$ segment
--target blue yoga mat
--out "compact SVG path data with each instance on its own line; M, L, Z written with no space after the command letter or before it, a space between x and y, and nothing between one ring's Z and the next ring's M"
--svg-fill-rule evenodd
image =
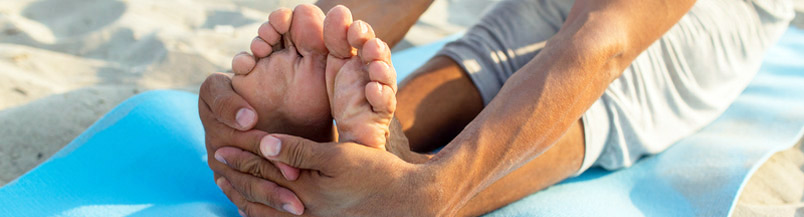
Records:
M631 168L610 172L594 168L583 174L525 198L489 214L494 216L723 216L730 213L744 183L757 167L775 152L791 147L804 132L804 39L804 30L790 29L783 37L780 43L769 51L764 66L747 89L721 117L698 133L679 142L664 153L643 159ZM151 91L132 97L107 114L76 139L44 163L0 189L0 216L237 216L237 210L220 191L212 180L212 173L207 166L203 131L197 112L197 95L176 91ZM435 53L445 42L437 43L396 53L393 60L401 79Z

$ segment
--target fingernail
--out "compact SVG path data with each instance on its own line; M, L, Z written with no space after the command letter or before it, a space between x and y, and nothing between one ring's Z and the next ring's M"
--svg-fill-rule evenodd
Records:
M244 213L242 210L238 210L240 216L245 217L246 217L245 211Z
M223 185L224 179L225 178L221 177L217 179L216 182L216 183L220 189L224 188L222 187Z
M295 215L301 215L302 213L293 206L290 204L285 204L281 207L286 211Z
M284 169L280 168L280 172L286 180L290 180L289 179Z
M284 163L280 162L276 162L275 164L277 168L281 171L282 174L285 179L291 181L295 181L298 177L298 169L291 167L288 165ZM292 173L293 177L290 176Z
M269 135L264 137L263 137L260 143L260 149L262 153L265 157L274 157L278 155L281 149L281 141L275 137Z
M250 125L254 121L255 117L256 116L254 112L249 109L243 108L237 112L236 116L236 120L240 127L245 128Z
M214 155L214 158L218 161L224 164L228 165L228 164L225 160L220 154L216 152Z

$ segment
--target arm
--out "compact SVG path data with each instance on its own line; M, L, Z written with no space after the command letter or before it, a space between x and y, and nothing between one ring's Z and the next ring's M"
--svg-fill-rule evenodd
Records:
M314 4L326 12L338 5L344 5L350 9L355 19L359 19L365 21L370 24L373 28L377 37L386 42L390 47L394 47L404 36L431 4L434 0L378 0L372 1L350 0L319 0Z
M274 184L247 174L276 181L278 185L288 187L301 198L318 198L305 204L311 211L377 214L383 213L420 212L423 216L454 215L473 197L491 198L495 195L518 194L506 197L504 201L486 200L492 203L480 208L469 207L460 214L479 214L504 205L511 199L520 198L545 186L527 184L526 174L541 174L548 180L561 180L570 174L542 172L523 165L537 158L542 159L561 146L553 144L605 89L638 54L670 28L691 6L692 2L674 6L652 3L618 1L586 4L579 0L561 30L533 60L510 79L495 99L460 135L435 157L425 164L410 164L379 150L369 149L356 144L335 145L331 144L316 144L311 141L284 135L281 142L272 146L282 148L278 155L261 153L265 158L286 163L294 167L311 169L298 180L288 183L267 161L256 156L231 158L236 152L247 155L260 152L259 148L266 144L242 144L243 152L218 150L227 164L244 174L234 173L224 177L246 176L231 185L224 178L222 188L245 211L257 210L278 200L272 197L274 193L263 191L242 191L242 195L232 189L250 189L259 190ZM410 201L409 206L386 206L396 201ZM659 8L662 10L637 12L629 10ZM260 203L242 200L244 196L252 201L264 201ZM364 183L384 183L370 186ZM271 209L265 209L266 213L276 212ZM526 190L511 192L513 188Z
M511 77L493 101L444 149L433 158L431 168L440 180L436 181L451 195L444 195L449 201L444 211L448 215L456 213L473 197L501 178L523 166L550 148L604 91L638 55L676 23L691 7L695 1L653 1L621 0L603 1L579 0L575 4L560 31L548 41L543 51ZM517 198L525 196L529 191L505 192L505 194L520 194ZM566 179L567 174L541 174L545 176L563 175ZM497 204L489 207L499 207L505 204ZM483 213L479 210L472 214Z

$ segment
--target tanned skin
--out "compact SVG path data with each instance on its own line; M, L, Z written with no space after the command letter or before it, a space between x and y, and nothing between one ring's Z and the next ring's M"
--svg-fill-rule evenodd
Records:
M558 33L549 40L542 51L509 79L495 98L485 108L475 87L457 64L444 57L435 57L402 84L399 91L397 115L408 138L412 149L422 151L444 144L445 139L430 132L448 132L440 135L457 135L449 141L444 149L424 163L404 163L394 162L370 173L353 176L358 180L344 179L339 180L342 192L354 187L356 193L361 186L357 183L370 183L374 180L381 180L388 174L403 173L424 187L412 188L403 184L387 185L376 195L395 195L388 192L418 196L417 209L404 206L363 206L358 213L385 213L392 212L429 216L478 215L493 210L569 177L578 169L583 158L583 129L578 119L604 91L640 53L667 31L691 8L695 1L578 0L570 11L566 21ZM401 39L407 29L392 25L402 23L409 27L432 1L403 1L407 4L419 6L403 10L393 10L394 3L363 1L336 1L351 8L356 19L363 19L373 26L378 37L392 45ZM283 142L283 150L273 159L299 168L309 168L317 162L305 152L316 152L309 148L296 148L310 146L315 143L280 136ZM223 190L231 197L271 200L270 193ZM240 181L238 177L223 176L230 180L226 188L245 189L257 189L258 180ZM374 163L383 161L380 155L349 155L355 159ZM304 183L272 180L292 189L305 189ZM220 120L232 120L231 113L209 115ZM260 153L253 144L238 145L249 152ZM326 11L333 1L322 1L318 3ZM277 177L266 170L260 177ZM249 203L254 201L238 200L234 203ZM391 12L404 14L400 16L387 15ZM367 200L365 204L384 204ZM301 194L302 199L316 197ZM398 199L398 197L372 199ZM243 103L232 105L244 107Z

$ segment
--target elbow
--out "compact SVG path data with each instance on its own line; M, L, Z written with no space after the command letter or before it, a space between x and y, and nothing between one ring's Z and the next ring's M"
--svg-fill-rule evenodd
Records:
M585 73L598 73L599 79L611 82L620 77L622 73L630 64L632 58L628 58L628 47L627 40L618 33L592 33L590 34L582 34L586 37L554 37L549 41L547 46L555 48L554 51L558 51L557 55L568 57L573 62L582 68Z
M553 45L569 55L573 55L578 63L584 65L588 72L598 72L602 75L604 75L611 81L619 77L625 69L638 54L633 52L633 40L635 36L630 34L632 28L628 20L620 19L618 14L602 12L591 12L587 13L580 13L568 20L555 36L548 41L547 46Z

